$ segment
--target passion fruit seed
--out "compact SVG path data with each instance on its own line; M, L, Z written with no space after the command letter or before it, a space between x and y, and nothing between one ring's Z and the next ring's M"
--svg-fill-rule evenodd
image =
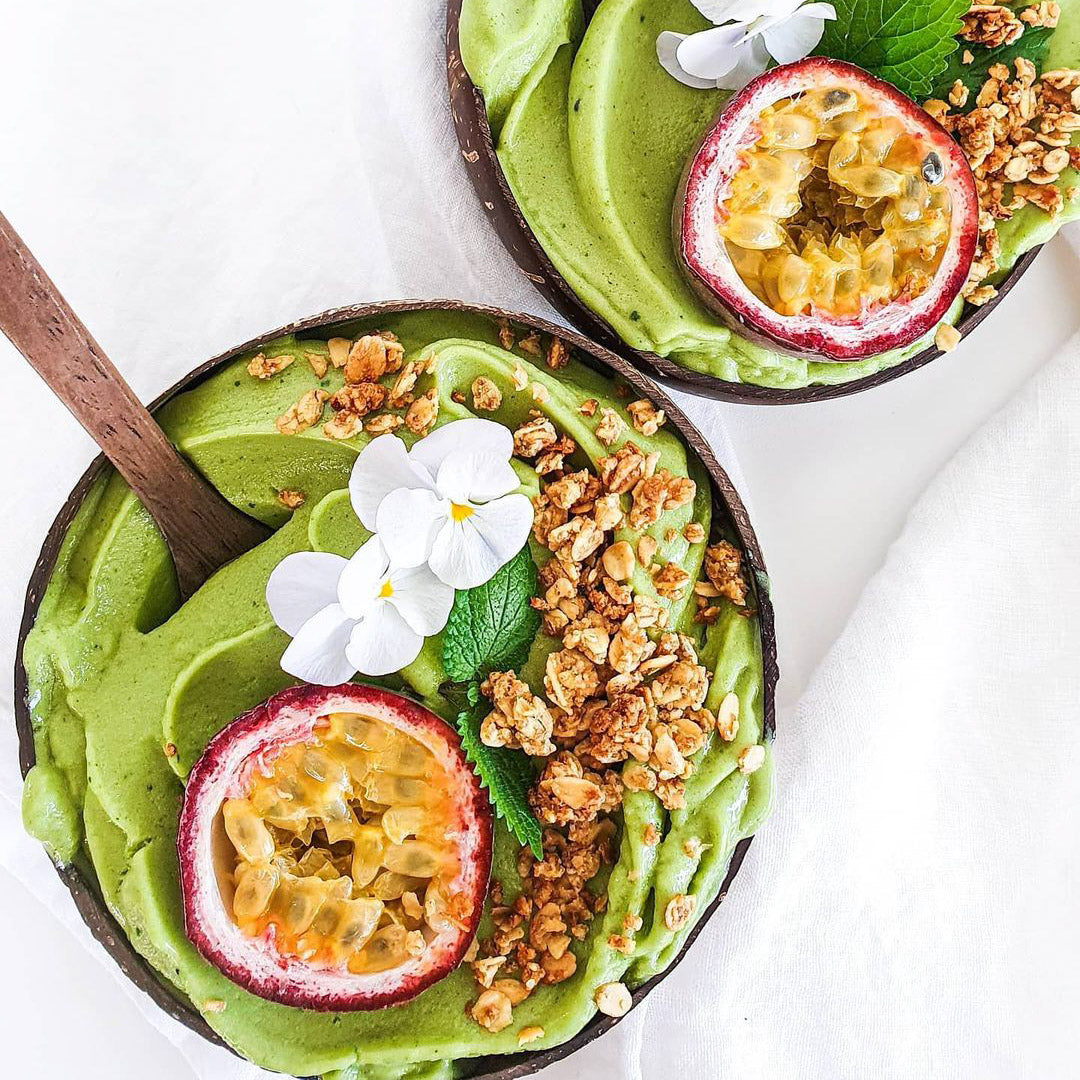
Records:
M718 210L719 231L738 275L757 297L782 316L816 311L839 317L856 315L867 307L918 296L930 287L950 238L951 206L946 189L938 187L945 175L943 160L895 116L884 114L853 89L839 87L799 93L762 109L759 138L755 145L741 154L742 164Z
M461 913L445 887L459 871L457 852L446 840L453 811L448 777L433 753L416 739L371 717L350 713L332 713L317 720L311 739L289 746L264 769L253 772L244 796L225 800L221 819L234 853L232 917L243 932L252 937L269 936L279 955L332 965L345 964L352 974L384 972L422 953L434 936L460 921Z

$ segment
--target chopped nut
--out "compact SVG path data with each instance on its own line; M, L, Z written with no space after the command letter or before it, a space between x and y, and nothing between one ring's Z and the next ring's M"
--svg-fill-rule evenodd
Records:
M654 557L658 549L658 541L652 536L648 534L643 534L640 538L638 542L637 552L639 561L644 568L648 568L651 564Z
M949 100L951 104L958 108L962 108L967 103L969 96L969 90L962 80L958 79L954 82L949 94Z
M472 963L472 970L477 983L486 989L491 987L498 970L506 963L506 956L497 956L477 960Z
M590 418L594 416L598 408L599 404L596 398L591 398L583 401L579 408L579 412L583 415Z
M608 937L607 942L608 947L614 951L626 955L632 955L635 945L633 938L625 934L613 934Z
M961 334L955 327L948 324L943 323L938 326L935 336L935 344L937 348L943 352L951 352L957 347L961 339Z
M247 366L247 370L250 375L261 380L266 380L280 373L294 362L295 357L288 354L283 354L271 357L267 357L264 353L260 352L251 358Z
M508 1027L512 1020L512 1010L511 1003L508 997L500 991L490 989L483 992L472 1006L470 1012L473 1019L481 1026L494 1034Z
M704 527L700 523L694 522L690 522L685 527L683 531L683 537L689 543L694 544L702 542L706 536Z
M624 1015L630 1010L632 1003L631 993L622 982L608 982L597 987L594 996L594 1002L598 1010L605 1015L613 1017L620 1017Z
M304 492L292 489L282 489L274 491L279 502L288 509L296 509L302 506L306 500L306 496Z
M375 382L386 374L399 370L405 351L394 335L384 331L373 335L364 335L353 344L349 352L345 366L345 378L348 383Z
M659 842L660 836L656 825L652 823L648 823L645 827L643 832L642 841L646 847L655 847Z
M413 401L406 413L405 418L405 426L413 433L421 436L430 431L436 421L439 409L438 391L433 387Z
M534 381L531 385L530 390L531 396L538 404L542 404L548 401L550 396L547 387L540 383Z
M737 735L739 728L739 699L735 693L728 693L721 702L716 715L716 731L724 741L729 742L733 741Z
M178 751L176 745L171 742L167 742L164 747L164 753L166 757L171 758L175 757Z
M1024 23L1008 8L999 4L973 4L970 9L963 17L963 26L959 35L963 40L993 48L997 48L1014 43L1024 32Z
M525 1045L535 1041L544 1037L545 1032L543 1027L535 1025L523 1027L518 1033L517 1040L519 1045Z
M495 383L490 379L484 376L478 376L473 382L471 388L474 406L478 411L495 411L500 407L502 400L502 395Z
M765 761L766 757L765 747L760 744L754 744L744 748L738 758L738 769L745 774L751 774L761 768Z
M654 586L658 594L666 599L676 600L681 598L690 579L688 573L675 563L669 563L660 568L653 578Z
M330 361L334 368L339 369L346 365L351 344L349 339L341 337L336 337L328 340L327 343Z
M693 914L696 907L696 898L692 895L676 894L668 902L664 909L663 921L666 928L672 931L677 931L683 928L688 922Z
M529 378L527 372L519 363L514 369L511 377L512 385L516 391L522 391L526 389L529 383Z
M326 390L316 389L307 392L275 422L279 432L286 435L295 435L311 427L321 419L325 404L330 396Z
M643 399L627 405L627 411L631 417L635 430L648 437L656 434L658 430L666 421L664 410L658 410L650 400Z
M213 1013L220 1013L226 1010L226 1003L223 999L207 999L203 1004L203 1008L204 1012Z
M699 837L693 836L686 839L682 846L683 852L688 858L696 860L700 858L701 854L712 845L705 844Z
M625 541L618 541L610 546L603 552L602 561L606 573L616 581L626 581L633 572L635 560L634 553L629 543Z
M596 438L604 445L610 447L626 429L627 425L620 415L615 410L608 407L602 407L600 410L601 418L595 429Z

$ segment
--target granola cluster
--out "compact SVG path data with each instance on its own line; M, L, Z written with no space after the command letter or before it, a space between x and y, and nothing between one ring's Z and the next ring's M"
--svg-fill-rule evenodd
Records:
M1080 71L1063 68L1039 74L1032 61L1018 57L1012 70L999 62L993 65L974 99L961 79L955 82L946 101L932 99L923 106L959 141L973 170L980 199L979 245L963 294L968 303L979 306L996 296L996 289L984 283L1000 266L1001 244L995 225L1030 203L1053 215L1061 211L1066 197L1058 183L1065 169L1080 166L1080 148L1071 146L1073 132L1080 130ZM999 4L974 4L964 18L962 40L993 48L1014 43L1029 26L1055 27L1060 13L1057 3L1041 2L1018 12ZM970 49L962 56L966 64L974 61Z
M481 739L490 746L516 747L544 761L528 800L544 830L544 858L536 861L526 848L518 863L524 889L510 905L496 886L494 936L483 944L472 968L482 991L469 1013L488 1030L498 1031L512 1023L512 1008L538 985L564 981L577 969L571 941L585 937L590 919L603 908L605 898L584 886L611 857L615 827L610 815L620 807L625 789L651 791L671 810L685 805L685 782L694 771L693 759L714 731L729 742L738 732L737 700L730 694L716 716L704 706L710 679L691 639L670 627L672 603L691 590L690 575L675 563L657 560L658 541L645 530L662 523L665 514L694 503L696 485L659 466L659 457L629 440L598 461L595 470L573 466L576 443L535 410L514 432L515 454L532 463L543 485L535 499L534 538L552 554L539 571L540 595L532 599L546 633L560 641L547 658L542 696L511 672L494 672L481 687L493 707L481 727ZM693 587L701 622L717 618L719 597L745 608L747 596L740 550L724 540L706 548L705 579ZM643 434L655 432L666 418L648 401L628 405L629 425L620 413L590 400L581 407L601 442L609 445L631 425ZM615 1016L629 1007L629 994L621 984L609 984L597 1006ZM608 942L616 950L631 953L641 920L629 915L622 931ZM705 527L693 521L681 530L690 543L705 541ZM656 592L633 588L642 573L651 577ZM656 827L643 842L658 843ZM664 534L670 541L679 533L673 526Z

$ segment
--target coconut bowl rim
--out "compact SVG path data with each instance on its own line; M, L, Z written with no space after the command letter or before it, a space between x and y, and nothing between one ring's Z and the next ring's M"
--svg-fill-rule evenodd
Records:
M651 376L664 379L684 391L716 400L755 405L790 405L832 400L873 389L921 368L946 354L933 343L907 359L875 373L837 384L813 384L805 387L777 388L727 380L683 366L653 352L633 348L625 342L612 326L583 302L555 266L528 223L508 183L495 150L483 93L472 81L460 57L459 24L463 0L447 0L446 63L451 113L466 170L488 219L521 271L557 311L597 342ZM1011 291L1042 249L1040 244L1021 255L996 286L997 294L987 303L977 307L966 303L955 327L963 339L970 335Z
M774 615L764 557L744 503L703 436L661 387L642 374L629 361L576 332L534 315L451 299L376 301L339 307L288 323L225 351L191 370L149 404L152 412L182 392L192 388L243 353L282 336L340 327L358 321L413 311L453 311L469 313L557 336L573 347L582 363L607 376L621 378L667 413L670 422L711 478L714 508L720 508L741 543L756 604L762 654L764 734L770 742L775 732L775 688L779 675ZM55 867L88 929L132 983L148 995L167 1015L214 1044L230 1049L193 1006L179 995L135 949L105 903L97 883L74 864ZM36 760L23 649L54 568L63 540L91 485L110 464L99 454L76 483L50 526L30 578L17 641L14 707L21 773L24 778ZM511 1080L530 1075L592 1042L620 1020L597 1013L573 1038L545 1050L462 1059L463 1075L476 1080ZM718 894L710 903L667 968L632 991L633 1009L676 967L719 906L746 856L752 836L737 844Z

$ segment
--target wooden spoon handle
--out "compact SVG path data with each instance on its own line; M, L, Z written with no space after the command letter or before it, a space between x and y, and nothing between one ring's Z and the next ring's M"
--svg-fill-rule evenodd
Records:
M214 570L267 537L269 529L234 508L185 462L56 288L5 217L0 213L0 328L101 447L155 520L173 554L181 596L188 597Z

